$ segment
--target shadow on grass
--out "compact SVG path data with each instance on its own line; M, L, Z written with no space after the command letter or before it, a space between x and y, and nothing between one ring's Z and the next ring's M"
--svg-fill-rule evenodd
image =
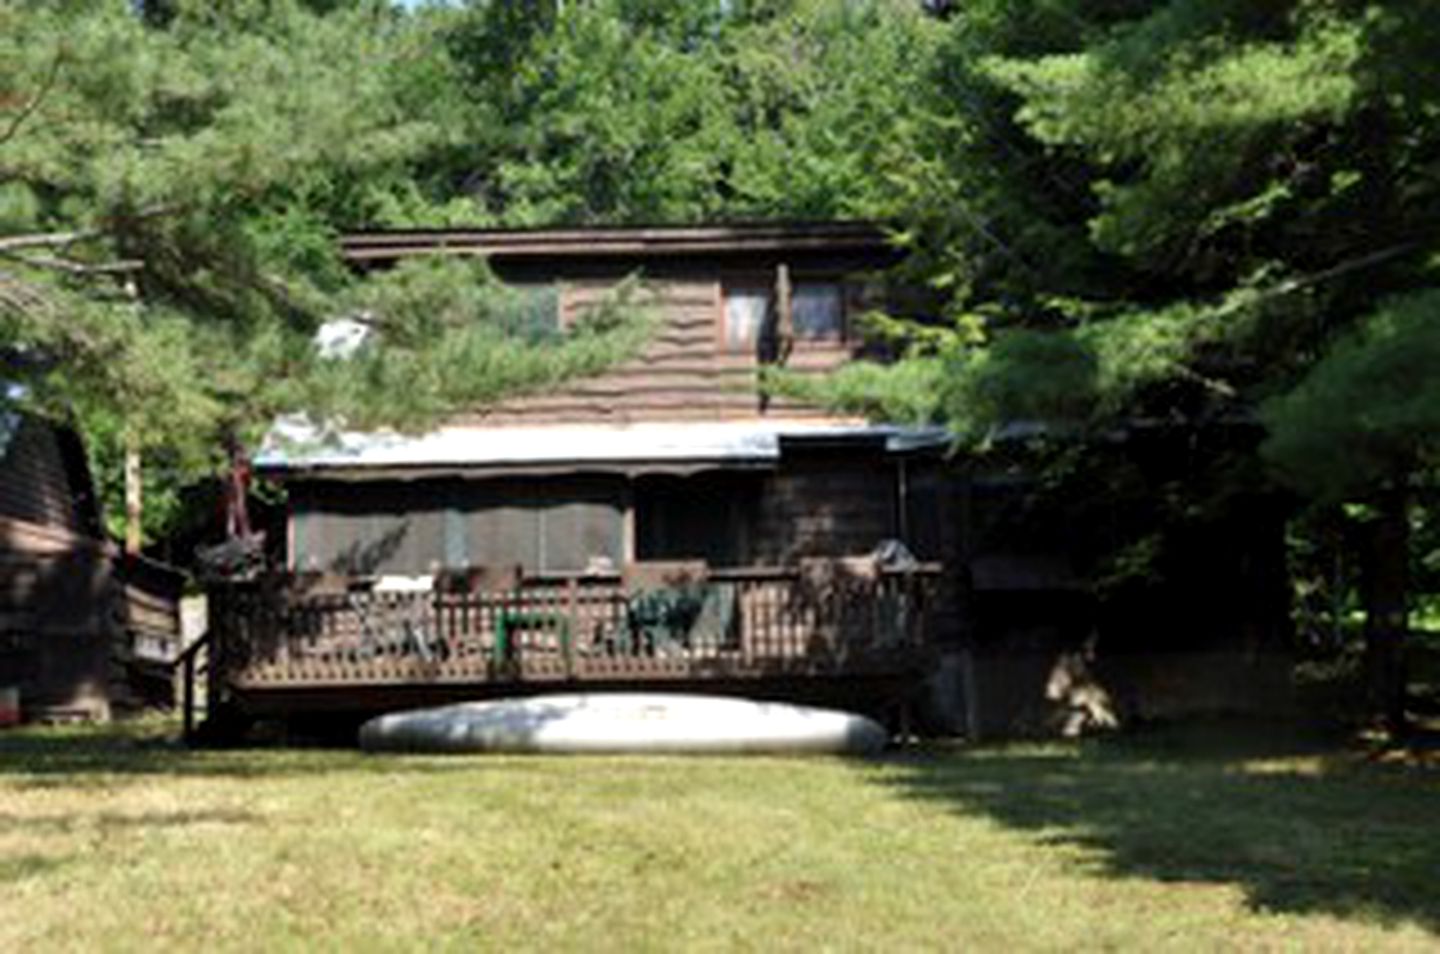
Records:
M0 732L0 780L21 788L66 787L95 787L113 784L116 778L150 776L234 778L278 778L340 773L384 773L396 771L398 758L367 755L353 748L291 748L274 746L217 750L191 749L179 741L177 728L165 721L57 728L30 728ZM404 757L404 771L437 773L474 768L464 760L443 760Z
M942 803L969 816L980 812L1043 843L1078 846L1092 853L1099 870L1110 876L1239 886L1253 909L1294 914L1323 914L1387 923L1410 921L1436 933L1440 927L1440 773L1367 766L1331 744L1282 736L1243 734L1234 725L1219 733L1170 733L1072 745L1021 745L951 754L930 753L895 759L882 768L877 778L909 797Z
M69 859L37 854L27 854L13 857L0 857L0 885L27 880L45 875L68 864Z
M104 812L89 814L63 814L19 815L0 812L0 836L10 833L58 833L67 834L82 828L93 828L103 832L128 829L152 830L200 825L220 825L233 826L253 824L262 821L261 815L246 811L200 809L162 812L149 811L134 813Z

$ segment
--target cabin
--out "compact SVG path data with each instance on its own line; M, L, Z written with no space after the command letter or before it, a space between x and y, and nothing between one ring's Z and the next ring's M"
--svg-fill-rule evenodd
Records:
M346 236L341 250L355 269L385 269L414 256L479 256L528 303L528 320L541 330L570 328L628 287L656 321L642 352L601 375L456 415L428 434L317 432L310 421L282 419L252 461L256 473L285 487L284 521L267 532L283 541L285 572L211 587L205 687L211 710L233 727L258 719L350 718L408 706L563 689L674 689L834 704L895 720L923 708L930 726L973 736L1083 730L1115 721L1261 709L1286 698L1284 547L1274 500L1237 500L1236 512L1161 545L1168 583L1097 594L1094 554L1114 550L1132 517L1040 491L1021 454L957 460L943 429L879 424L765 392L760 379L770 369L820 377L861 356L878 356L859 327L866 311L925 315L925 299L893 278L898 255L879 228L861 222L730 226L375 232ZM1137 462L1153 486L1185 480L1212 440L1235 441L1234 433L1140 429L1108 450ZM185 657L187 699L199 698L199 655Z
M627 283L655 323L642 352L599 376L459 414L429 434L312 433L305 422L282 421L253 461L255 473L285 486L286 574L211 589L211 696L243 718L350 712L557 688L672 688L841 703L880 713L902 711L960 617L958 513L943 430L882 425L766 394L758 380L767 367L822 376L864 352L859 317L906 294L884 280L897 255L879 228L864 223L367 233L344 238L343 254L358 269L386 268L415 255L483 256L499 278L527 295L545 326L568 328Z
M0 691L18 701L19 716L27 720L103 720L122 710L174 702L170 665L180 647L179 601L185 578L177 570L142 557L123 554L103 531L95 490L80 439L71 428L15 409L0 407Z

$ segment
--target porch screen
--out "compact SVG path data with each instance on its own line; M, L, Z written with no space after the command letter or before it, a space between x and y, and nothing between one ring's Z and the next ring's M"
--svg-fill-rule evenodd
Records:
M293 491L293 563L297 569L323 569L360 575L389 574L424 575L443 567L521 565L526 572L581 572L596 558L607 557L616 568L623 563L622 483L603 479L559 478L553 479L418 482L413 484L321 484Z
M548 481L498 481L475 485L467 494L466 547L470 565L520 565L528 572L580 572L602 557L618 568L623 562L623 512L619 484L608 481L560 480Z
M737 566L748 562L756 503L760 496L759 480L751 474L698 474L689 478L666 477L642 477L636 487L637 557L642 560L702 559L713 566Z
M386 574L421 575L445 564L443 515L424 495L409 485L342 485L292 494L293 520L292 561L299 570L322 570L359 575Z

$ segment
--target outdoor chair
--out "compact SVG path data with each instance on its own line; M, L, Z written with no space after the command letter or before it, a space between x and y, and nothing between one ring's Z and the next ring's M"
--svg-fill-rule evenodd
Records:
M708 566L704 561L647 561L627 564L622 571L622 583L626 599L624 628L613 636L610 648L614 655L675 655L687 649L690 631L702 610Z

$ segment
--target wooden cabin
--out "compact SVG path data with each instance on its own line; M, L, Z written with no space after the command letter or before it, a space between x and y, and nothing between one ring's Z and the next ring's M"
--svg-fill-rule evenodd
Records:
M219 711L246 719L340 712L354 715L411 705L566 688L671 688L829 702L886 715L923 695L937 724L977 736L1104 722L1095 697L1134 718L1236 710L1278 698L1279 655L1255 651L1250 632L1279 630L1271 599L1230 600L1282 551L1272 510L1244 511L1213 532L1204 567L1177 571L1169 588L1149 587L1108 619L1097 604L1086 561L1121 521L1116 513L1080 520L1076 501L1039 495L1022 462L951 461L944 431L883 425L762 393L758 378L768 366L821 376L867 352L857 321L870 308L915 314L915 294L884 279L897 254L873 225L833 223L740 226L366 233L345 238L342 251L356 269L388 268L411 256L483 256L501 279L525 292L538 321L560 329L575 323L622 282L636 282L658 325L640 354L599 376L458 415L426 435L315 433L301 422L281 421L254 468L288 490L284 527L287 573L211 590L210 696ZM1194 436L1183 453L1152 435L1123 442L1113 453L1154 457L1156 481L1184 479Z
M83 447L73 430L15 410L0 409L0 688L18 693L21 716L27 719L103 719L123 708L172 702L170 663L180 647L179 602L184 577L173 569L137 556L124 556L105 535Z
M500 279L531 294L545 321L567 327L625 280L639 281L639 303L656 315L656 329L640 354L598 377L458 415L427 435L341 434L319 442L291 421L254 460L256 472L285 485L288 575L212 591L213 695L245 716L359 710L564 686L701 688L766 696L836 699L873 710L913 692L957 615L955 499L943 467L944 432L880 425L761 393L757 378L767 365L822 376L861 353L858 317L892 295L880 277L897 256L878 228L862 224L794 225L365 233L344 239L343 253L356 268L385 268L413 255L483 256Z

